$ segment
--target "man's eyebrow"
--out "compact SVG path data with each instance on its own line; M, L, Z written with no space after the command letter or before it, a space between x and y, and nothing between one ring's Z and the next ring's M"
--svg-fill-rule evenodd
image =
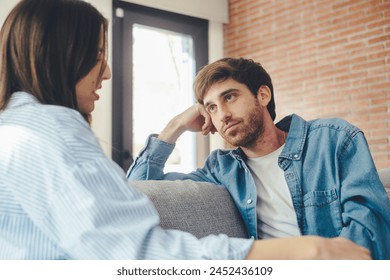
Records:
M229 88L231 89L228 89L220 93L218 96L219 99L228 94L232 92L238 90L234 88ZM206 102L204 105L205 108L211 104L211 102Z

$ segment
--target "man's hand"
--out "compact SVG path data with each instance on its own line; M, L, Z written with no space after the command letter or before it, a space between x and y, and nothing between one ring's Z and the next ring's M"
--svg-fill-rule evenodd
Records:
M339 260L343 259L350 260L370 260L371 258L370 252L365 248L358 245L347 239L339 237L335 238L324 238L316 236L302 236L304 237L279 238L255 241L246 259L272 259L276 260L299 259L308 259Z
M186 131L197 132L202 132L203 135L207 135L209 133L215 133L216 130L212 123L209 115L201 104L195 104L180 114L176 116L172 119L158 136L159 139L169 143L175 143L182 133Z

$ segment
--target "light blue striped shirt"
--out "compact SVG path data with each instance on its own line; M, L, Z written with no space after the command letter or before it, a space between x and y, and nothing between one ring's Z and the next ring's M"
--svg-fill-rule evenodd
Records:
M199 239L188 233L172 230L164 230L160 227L158 214L148 198L130 186L123 171L111 160L105 156L96 138L88 125L77 111L64 107L40 104L32 95L22 92L15 92L5 110L0 112L0 259L241 259L246 256L253 241L228 237L224 235L210 236Z

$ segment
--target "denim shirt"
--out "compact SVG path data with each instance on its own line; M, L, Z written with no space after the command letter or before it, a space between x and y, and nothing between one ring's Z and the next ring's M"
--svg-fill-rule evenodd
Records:
M351 240L369 249L374 259L390 259L390 204L376 169L366 140L361 130L341 119L321 119L306 121L296 115L291 115L280 121L276 126L289 133L285 145L278 159L278 164L284 171L285 178L290 191L301 235L317 235L325 237L335 237L340 236ZM188 174L172 172L164 174L163 170L166 161L175 146L162 141L153 135L148 138L146 145L127 172L129 180L183 180L187 179L210 182L227 187L239 210L244 221L249 237L258 239L256 210L257 196L254 180L245 161L247 157L240 148L229 150L214 150L207 159L204 167Z

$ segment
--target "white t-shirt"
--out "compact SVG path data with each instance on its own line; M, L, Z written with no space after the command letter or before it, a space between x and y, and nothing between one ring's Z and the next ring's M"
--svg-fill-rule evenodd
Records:
M257 190L257 206L258 226L257 228L259 237L263 239L277 237L300 236L300 232L298 227L296 214L292 204L292 198L285 179L283 170L278 165L278 158L284 146L283 144L280 148L265 156L256 158L248 158L247 162L255 182Z

